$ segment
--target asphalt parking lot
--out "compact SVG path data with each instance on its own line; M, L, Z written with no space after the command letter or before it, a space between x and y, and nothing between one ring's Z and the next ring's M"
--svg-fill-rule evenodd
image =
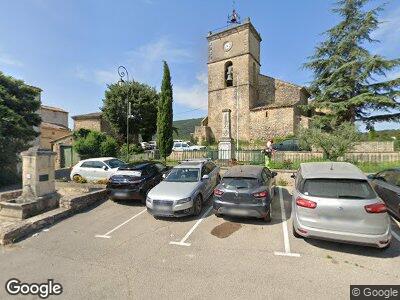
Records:
M127 201L118 203L107 201L87 211L74 216L40 232L14 245L1 248L0 263L1 299L18 299L5 293L4 284L9 278L17 278L24 282L44 282L50 278L63 285L63 294L53 298L68 299L85 299L172 298L272 298L276 299L293 298L318 298L323 299L349 298L349 284L398 284L400 280L400 230L397 221L392 222L394 237L391 247L385 250L321 241L297 239L293 237L290 216L291 199L289 187L283 187L276 195L273 204L272 223L267 224L255 219L219 218L211 214L210 203L204 209L200 218L169 219L154 219L141 204ZM32 299L27 296L21 299Z

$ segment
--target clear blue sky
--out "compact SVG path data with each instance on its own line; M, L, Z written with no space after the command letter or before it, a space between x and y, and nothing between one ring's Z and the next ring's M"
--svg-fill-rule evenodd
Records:
M224 0L117 0L113 1L97 0L0 0L0 70L43 89L42 102L47 105L58 106L67 110L72 115L99 111L107 84L118 80L117 65L125 65L134 79L159 88L162 75L162 59L167 60L170 65L173 80L175 101L174 105L175 119L182 119L207 115L206 65L207 49L206 36L208 31L226 25L226 19L232 8L232 1ZM338 18L330 11L335 0L284 0L280 1L264 0L236 0L237 9L242 18L249 16L263 38L261 54L262 73L299 84L307 84L311 78L309 72L300 68L322 37L321 33L336 24ZM380 18L385 22L375 35L382 42L372 47L373 51L391 58L400 57L400 0L390 0ZM399 124L382 124L376 128L398 128ZM384 2L380 0L370 2L373 7ZM400 75L398 70L388 75L394 77Z

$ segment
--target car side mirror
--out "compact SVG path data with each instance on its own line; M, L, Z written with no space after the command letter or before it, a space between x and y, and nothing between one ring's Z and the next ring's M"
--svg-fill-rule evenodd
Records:
M294 179L296 178L296 174L293 173L290 177Z
M209 175L204 175L203 174L202 179L205 180L209 179Z
M276 177L278 174L278 173L273 171L272 173L271 171L272 178Z
M164 173L163 175L162 173L162 177L164 180L167 176L168 175Z
M106 171L108 170L108 167L107 166L103 166L102 169Z

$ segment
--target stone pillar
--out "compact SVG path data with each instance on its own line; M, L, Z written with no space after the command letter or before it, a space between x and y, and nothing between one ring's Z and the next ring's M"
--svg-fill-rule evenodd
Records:
M218 159L223 160L230 160L235 157L234 144L231 135L231 110L229 109L225 109L223 110L222 111L222 132L220 140L218 146Z
M21 153L22 158L23 170L22 175L23 189L21 198L26 199L31 199L53 194L56 192L55 187L55 157L56 153L46 149L39 149L39 147L33 147Z

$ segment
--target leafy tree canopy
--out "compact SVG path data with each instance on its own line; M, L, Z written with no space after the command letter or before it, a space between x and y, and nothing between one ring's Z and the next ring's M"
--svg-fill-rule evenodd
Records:
M127 99L131 104L131 111L132 117L129 121L129 133L136 143L139 133L145 141L150 140L156 131L157 105L159 97L156 90L145 84L143 84L133 81L121 85L115 84L109 85L105 93L105 97L103 101L103 106L102 110L106 119L110 124L112 128L117 134L120 141L123 142L126 135L127 125L127 112L128 108L127 103Z
M317 47L314 54L304 66L314 72L314 79L309 89L314 99L308 106L309 110L314 113L314 122L327 126L340 124L344 122L363 121L370 129L376 122L385 121L400 121L400 109L399 96L400 78L386 80L386 73L395 70L400 64L400 59L387 59L380 55L370 53L365 47L369 43L378 42L371 37L371 33L379 27L378 14L383 8L379 7L368 11L363 8L369 0L339 0L336 7L333 11L341 16L341 22L326 32L326 40Z
M27 85L22 80L17 80L0 72L0 164L3 169L2 175L0 177L0 185L6 182L7 178L15 172L19 153L27 149L31 146L31 142L38 136L38 132L33 128L40 125L41 120L38 112L40 108L40 89Z

